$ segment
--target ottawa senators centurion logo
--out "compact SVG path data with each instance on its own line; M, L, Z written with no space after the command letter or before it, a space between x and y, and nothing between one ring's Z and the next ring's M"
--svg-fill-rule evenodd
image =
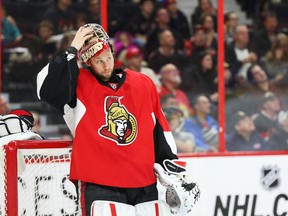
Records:
M104 137L114 141L119 145L128 145L132 143L135 139L137 134L137 124L136 120L133 115L130 114L125 107L125 106L120 104L120 101L121 97L112 96L108 96L105 100L106 123L106 125L102 126L99 130L99 134Z

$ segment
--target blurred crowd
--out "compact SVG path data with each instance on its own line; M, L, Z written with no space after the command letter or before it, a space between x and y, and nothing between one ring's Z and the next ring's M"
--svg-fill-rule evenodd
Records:
M153 80L158 90L163 111L170 125L179 153L202 152L215 152L219 151L218 98L218 64L224 64L224 71L226 99L226 148L230 151L288 150L288 99L286 91L288 91L288 45L287 26L277 9L288 6L284 0L272 1L267 0L255 1L235 0L252 20L252 24L240 23L237 10L225 13L225 62L217 62L217 8L211 0L200 0L188 17L177 5L177 0L110 0L108 6L108 32L114 51L117 67L128 68L145 74ZM0 101L1 115L9 110L9 103L33 102L37 101L34 84L36 74L55 56L68 48L78 28L86 23L101 23L101 0L46 0L4 1L2 9L2 69L3 91L9 95L9 101L1 96ZM56 111L46 104L34 113L38 114ZM79 59L78 67L85 67ZM55 119L61 118L57 113Z

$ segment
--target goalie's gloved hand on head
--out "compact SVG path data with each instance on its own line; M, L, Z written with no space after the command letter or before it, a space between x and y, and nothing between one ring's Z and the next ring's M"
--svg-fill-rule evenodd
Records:
M183 216L188 215L192 208L198 200L200 196L200 191L198 186L191 178L188 174L185 167L185 162L177 160L170 160L166 159L163 163L164 169L160 164L154 163L154 169L155 173L159 181L166 189L166 201L170 208L172 215Z

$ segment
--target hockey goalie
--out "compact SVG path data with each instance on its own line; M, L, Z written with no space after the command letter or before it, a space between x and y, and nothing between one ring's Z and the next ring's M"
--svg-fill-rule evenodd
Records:
M198 187L187 174L184 166L179 165L175 143L167 121L161 108L159 95L155 85L149 77L139 72L128 69L118 68L114 63L113 47L107 34L100 24L94 23L88 23L78 29L75 36L67 50L57 56L46 65L37 75L37 94L39 99L45 101L63 113L63 117L73 136L72 155L69 179L81 187L78 196L82 203L82 215L116 216L151 216L188 215L200 195ZM159 200L156 176L166 189L166 201ZM85 67L79 67L78 63L79 59Z

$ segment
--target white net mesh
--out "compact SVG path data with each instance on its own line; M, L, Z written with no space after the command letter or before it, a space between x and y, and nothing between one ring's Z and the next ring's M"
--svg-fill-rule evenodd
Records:
M41 215L42 216L46 215L53 216L77 216L81 215L80 207L78 205L76 189L73 183L69 181L69 174L71 155L71 148L54 148L49 149L18 149L17 156L18 180L18 215L21 216ZM1 177L0 186L1 195L0 197L1 205L0 216L7 216L3 210L5 207L5 200L2 195L5 185L5 169L4 156L0 155L0 173ZM2 149L0 154L5 153Z
M18 159L22 158L22 163L25 162L25 170L19 171L22 173L18 173L18 209L19 215L56 215L79 215L79 211L78 209L76 191L73 183L68 180L70 164L70 149L66 148L63 149L47 149L43 150L39 149L37 151L33 150L22 150L18 151ZM18 160L18 167L21 167L20 161ZM22 197L27 197L24 199L20 198Z

